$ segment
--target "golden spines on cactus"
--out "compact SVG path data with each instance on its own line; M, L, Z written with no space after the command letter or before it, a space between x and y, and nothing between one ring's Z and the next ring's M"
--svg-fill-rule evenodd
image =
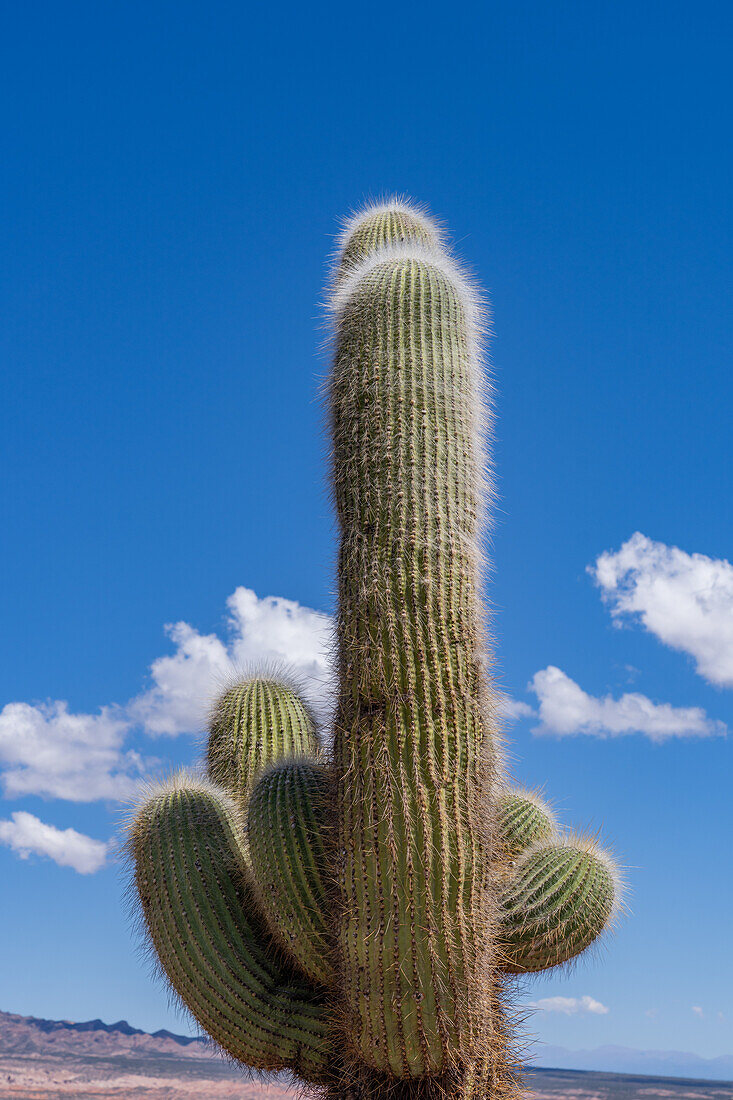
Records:
M335 496L340 529L338 640L340 692L335 725L335 764L339 779L342 914L338 938L346 1027L352 1048L368 1066L404 1078L441 1074L458 1061L472 1062L492 1025L490 997L492 902L489 885L489 840L481 800L488 792L487 747L495 728L491 691L484 672L485 630L480 599L480 520L483 504L483 396L476 297L464 275L443 253L410 243L377 250L339 284L335 294L336 352L330 388Z

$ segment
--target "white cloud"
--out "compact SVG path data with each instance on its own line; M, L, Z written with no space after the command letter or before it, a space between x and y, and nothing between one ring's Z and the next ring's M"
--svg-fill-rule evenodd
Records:
M692 1013L699 1018L703 1018L704 1016L703 1008L698 1005L693 1005L691 1008Z
M82 874L93 874L106 863L108 845L78 832L71 828L61 830L42 821L30 813L19 811L11 814L11 819L0 821L0 842L15 851L22 859L26 859L32 854L49 857L59 865L70 867Z
M317 698L330 684L331 672L329 653L333 638L333 622L330 616L303 606L294 601L278 597L257 598L251 590L239 586L227 602L231 615L230 622L233 631L232 658L237 665L246 666L251 663L286 663Z
M535 729L534 733L561 736L584 734L606 737L640 733L657 742L673 737L707 737L726 734L724 723L709 718L704 710L698 707L675 707L666 703L655 703L641 693L626 693L616 700L610 696L597 698L588 694L559 668L549 666L536 674L528 687L539 699L540 726Z
M175 653L156 659L151 666L152 687L129 702L127 714L150 735L175 735L200 729L205 718L206 710L217 684L225 680L232 671L232 664L226 647L216 635L202 635L184 621L166 627L166 631L176 647Z
M104 706L97 714L71 713L63 701L32 705L21 702L8 703L0 713L0 777L7 797L35 794L75 801L122 800L133 794L139 777L155 762L124 748L125 739L136 727L152 737L201 731L212 696L231 675L254 668L283 666L303 685L304 692L321 715L326 711L331 679L328 655L332 632L331 617L281 597L258 598L253 591L240 587L229 597L226 641L213 634L202 634L184 621L166 628L176 651L153 662L150 671L152 685L123 706Z
M531 706L523 702L514 699L505 694L499 701L499 711L502 718L509 722L513 722L528 717L536 717L536 713Z
M239 586L228 600L228 644L223 643L216 635L202 635L183 621L168 627L167 631L176 646L175 654L157 659L150 668L154 686L128 704L128 712L152 735L175 735L200 729L213 695L221 684L237 671L266 667L284 667L301 682L305 693L318 710L323 710L328 696L331 679L328 656L332 633L332 621L329 616L280 597L258 598L252 590Z
M5 795L12 797L34 794L77 801L104 799L124 799L132 793L144 763L138 753L123 750L122 745L129 728L129 721L119 709L106 707L96 714L71 714L66 703L58 701L46 704L9 703L0 712L0 766Z
M619 624L625 616L635 618L662 642L693 657L699 674L712 683L721 686L733 686L733 565L725 559L714 559L698 553L691 554L652 540L637 532L615 552L604 552L589 569L611 610L612 615Z
M558 996L540 999L529 1003L530 1007L540 1010L568 1015L586 1014L603 1015L609 1012L609 1008L588 995L584 995L579 998Z

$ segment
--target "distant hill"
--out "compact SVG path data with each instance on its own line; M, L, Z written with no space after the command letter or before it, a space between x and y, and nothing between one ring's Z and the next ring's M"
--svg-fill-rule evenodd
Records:
M133 1055L163 1055L212 1058L211 1048L203 1039L176 1035L166 1030L160 1030L152 1034L132 1027L124 1020L109 1025L98 1019L84 1022L58 1021L17 1015L0 1011L0 1053L13 1054L47 1053L53 1051L93 1055L115 1055L123 1053Z
M587 1050L572 1050L548 1045L537 1048L533 1061L536 1066L613 1073L692 1078L729 1082L733 1081L733 1055L707 1059L692 1053L675 1051L640 1050L619 1046L605 1046Z

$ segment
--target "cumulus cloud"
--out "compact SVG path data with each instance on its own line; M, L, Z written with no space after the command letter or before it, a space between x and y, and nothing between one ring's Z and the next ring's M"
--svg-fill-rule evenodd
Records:
M505 694L499 701L499 711L501 716L508 722L514 722L527 717L536 717L536 713L531 706L521 701L516 700Z
M127 714L150 735L175 735L200 729L205 717L206 709L216 685L227 678L232 671L232 665L226 645L215 635L202 635L186 622L166 625L166 632L175 646L175 653L155 659L150 670L152 686L128 703Z
M48 857L61 866L68 866L82 874L96 873L107 861L108 845L78 832L71 828L61 830L42 821L30 813L19 811L13 813L10 819L0 821L0 842L15 851L23 860L33 854Z
M693 1005L691 1008L692 1013L699 1018L704 1018L704 1012L702 1007L698 1005Z
M640 693L627 693L614 700L610 695L599 698L590 695L560 669L552 665L535 674L528 687L538 697L540 723L534 733L561 736L582 734L609 737L640 733L657 742L676 737L707 737L726 734L724 723L709 718L704 710L698 707L675 707L667 703L656 703Z
M201 731L212 696L231 676L259 667L284 668L302 684L304 692L318 713L325 714L330 693L331 675L328 655L332 634L331 617L281 597L258 598L254 592L241 586L229 597L225 638L201 633L183 621L165 628L175 648L173 653L154 660L150 670L150 686L123 706L106 706L96 714L72 713L64 701L35 704L13 701L0 710L0 776L7 797L35 794L76 801L121 800L131 796L141 775L156 763L125 747L125 739L137 728L149 736L173 736Z
M733 565L725 559L714 559L698 553L689 554L677 548L652 540L637 532L615 552L603 552L589 570L619 625L626 618L638 621L667 646L686 653L694 659L698 673L714 685L733 687Z
M282 597L258 598L252 590L240 586L228 599L227 642L223 642L215 635L202 635L184 621L166 628L176 647L175 654L157 659L150 668L153 686L128 704L128 713L151 735L175 735L200 729L213 695L219 686L237 672L260 667L285 667L303 686L304 692L319 711L325 707L331 680L328 656L333 626L329 616Z
M608 1013L609 1009L599 1001L586 994L578 998L558 996L540 999L529 1003L530 1007L540 1010L568 1015L586 1014L597 1015L603 1015Z
M137 752L123 750L123 745L130 723L124 712L117 708L104 707L97 714L71 713L65 702L58 701L46 704L9 703L0 712L0 766L4 791L9 798L33 794L77 801L104 799L124 799L132 793L145 763Z

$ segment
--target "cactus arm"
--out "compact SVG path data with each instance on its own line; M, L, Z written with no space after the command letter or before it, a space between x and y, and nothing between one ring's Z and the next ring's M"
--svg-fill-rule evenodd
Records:
M207 754L208 775L214 783L224 788L246 810L250 793L258 776L263 770L283 757L315 754L318 750L315 720L308 706L290 684L279 679L264 677L251 677L235 683L220 694L210 714Z
M510 790L497 797L495 816L498 854L503 854L505 859L512 860L529 847L543 840L547 840L557 832L557 826L552 810L535 792L523 790Z
M475 1050L492 1012L484 976L490 972L491 916L484 859L489 852L478 800L486 784L486 743L491 726L491 701L481 665L484 637L477 590L480 556L477 548L482 469L478 413L481 400L473 298L464 279L443 254L410 244L374 252L342 282L336 293L337 347L331 386L336 504L341 531L339 606L340 698L335 727L335 760L339 778L340 839L343 907L339 934L346 1027L351 1046L365 1064L398 1077L437 1075Z
M611 923L620 903L620 888L618 871L611 857L592 841L567 835L547 843L541 842L525 851L515 864L505 884L501 902L501 921L500 932L504 949L503 969L510 973L537 972L566 963L587 949Z
M310 1081L322 1080L329 1061L328 1025L323 992L274 959L259 918L253 907L236 806L210 783L179 776L150 795L137 814L130 828L129 843L146 931L170 986L202 1027L232 1057L258 1070L293 1069Z
M248 812L249 856L260 908L273 935L293 957L308 976L322 985L332 985L334 981L326 858L326 832L333 813L332 780L324 766L308 760L293 760L278 764L264 772L253 789Z

